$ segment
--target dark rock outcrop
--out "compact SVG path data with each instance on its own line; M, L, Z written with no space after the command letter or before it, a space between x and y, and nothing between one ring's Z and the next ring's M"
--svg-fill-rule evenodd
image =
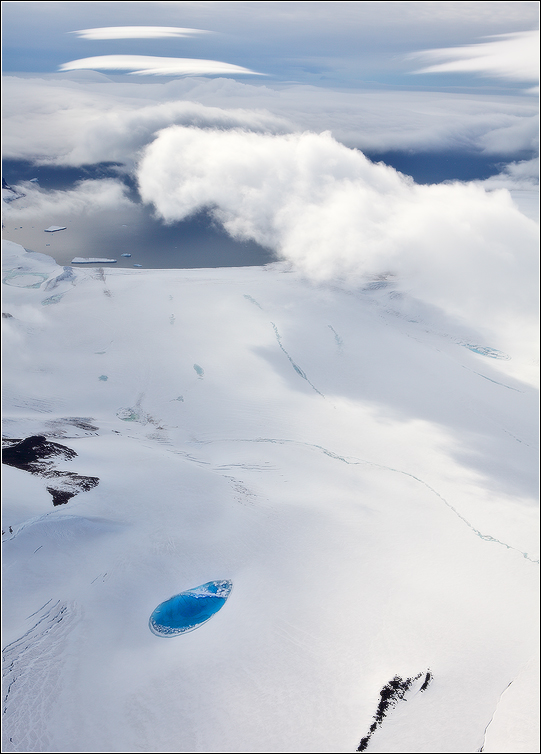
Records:
M410 689L414 682L420 679L424 673L420 673L412 678L403 679L397 675L383 687L380 692L380 700L376 712L373 717L373 722L367 735L361 739L357 752L361 752L366 750L371 737L376 730L381 725L389 710L395 707L398 701L405 700L406 692ZM432 680L432 673L428 670L419 691L424 692Z
M2 463L15 467L41 477L56 480L46 488L53 498L53 506L64 504L81 491L87 491L98 485L99 477L82 476L73 472L59 470L55 468L57 460L70 461L78 454L73 450L57 443L49 442L45 436L35 435L21 440L13 440L5 441L6 446L2 452Z

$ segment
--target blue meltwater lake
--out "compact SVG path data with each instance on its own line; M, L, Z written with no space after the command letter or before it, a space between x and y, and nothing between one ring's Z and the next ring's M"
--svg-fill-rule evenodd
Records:
M223 607L232 589L232 582L228 579L208 582L197 587L182 592L161 603L152 613L149 620L149 628L155 635L163 637L171 637L194 630L206 622Z

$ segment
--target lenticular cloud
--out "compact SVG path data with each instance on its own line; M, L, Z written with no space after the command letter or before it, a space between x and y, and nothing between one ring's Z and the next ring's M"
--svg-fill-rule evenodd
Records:
M525 31L493 36L494 41L460 47L428 50L412 54L410 58L423 58L434 61L442 60L445 61L420 69L415 73L475 72L482 75L493 75L505 79L524 81L537 81L539 76L539 30Z
M126 70L135 75L159 75L170 76L181 75L236 75L240 74L263 75L242 67L220 61L174 57L161 57L141 55L107 55L86 58L70 61L60 66L59 71L88 70Z
M173 126L163 130L145 150L137 172L142 199L155 205L158 214L168 222L178 221L206 207L233 237L254 241L271 248L315 281L335 281L355 286L368 276L391 272L416 296L478 326L507 328L511 319L523 329L531 318L535 290L531 283L536 270L537 225L519 212L506 190L488 192L479 185L458 183L423 186L386 165L373 163L360 152L337 143L329 133L302 133L279 135Z
M201 34L207 34L212 33L205 30L177 27L139 26L122 26L120 27L103 27L79 30L71 33L77 34L81 38L92 40L115 39L140 39L182 37L186 37Z

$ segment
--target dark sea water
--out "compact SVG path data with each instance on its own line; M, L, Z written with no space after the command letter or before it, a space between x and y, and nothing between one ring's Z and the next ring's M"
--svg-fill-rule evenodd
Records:
M153 216L152 208L141 203L131 178L119 173L113 164L96 165L79 168L35 167L30 162L10 160L3 162L3 177L10 186L37 178L41 189L67 190L73 188L77 181L113 177L123 179L135 204L130 208L67 216L61 212L33 216L20 221L4 220L3 238L19 243L26 249L51 255L60 265L69 265L73 257L98 257L118 259L114 267L132 267L137 263L148 269L208 268L264 265L277 260L274 253L254 242L240 242L235 240L213 222L208 213L202 212L185 221L168 225ZM50 233L44 231L51 225L66 226L67 230ZM13 206L25 206L23 198L16 200ZM122 258L123 253L131 253L131 258Z
M276 260L274 253L254 242L238 242L214 223L207 212L202 212L187 220L167 225L153 215L152 208L141 203L133 179L120 170L121 166L110 162L74 168L66 167L36 166L31 162L19 160L4 160L2 167L3 176L10 186L37 178L40 188L46 190L65 190L73 188L78 181L113 177L123 181L134 204L129 208L68 216L61 212L29 216L19 221L5 220L2 237L20 244L29 250L50 254L60 265L69 265L74 257L95 257L116 259L116 267L132 267L136 265L156 269L255 266L265 265ZM458 152L410 153L396 152L366 153L375 162L381 161L414 178L417 183L436 183L448 180L466 181L487 178L498 173L502 162L497 156ZM66 230L53 233L43 232L51 225L66 226ZM23 207L25 199L17 199L13 206ZM127 259L121 254L132 254Z
M490 155L468 151L449 150L438 152L409 152L405 151L363 152L372 162L382 162L411 177L419 184L432 184L447 181L463 181L484 180L499 173L503 164L510 160L503 155ZM528 152L513 159L530 159L536 155Z

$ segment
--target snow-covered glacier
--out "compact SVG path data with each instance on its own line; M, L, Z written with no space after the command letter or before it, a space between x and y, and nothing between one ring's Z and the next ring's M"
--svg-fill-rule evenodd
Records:
M478 332L398 290L392 277L382 275L352 289L308 281L284 263L261 267L182 270L62 268L51 258L5 242L3 275L4 435L7 462L3 464L4 640L3 751L83 751L356 752L414 752L537 751L537 392L518 376L508 343L484 342ZM155 606L209 582L233 585L223 608L196 629L166 639L148 629Z

